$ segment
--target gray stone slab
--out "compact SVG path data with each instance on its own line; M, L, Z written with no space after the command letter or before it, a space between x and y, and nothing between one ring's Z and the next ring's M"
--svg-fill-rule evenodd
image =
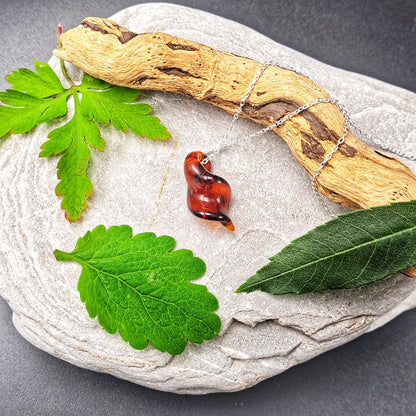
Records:
M66 222L54 192L56 181L56 160L37 159L38 150L49 130L42 125L32 134L12 138L0 144L2 212L0 243L2 274L0 292L14 311L13 322L22 335L39 348L79 366L112 374L152 388L183 393L202 393L240 390L354 338L383 324L401 312L414 306L416 301L416 282L402 275L397 275L376 284L353 291L333 292L298 297L290 295L276 298L263 293L233 294L234 289L289 241L328 219L328 215L311 191L308 178L279 138L271 133L260 140L225 151L215 160L214 169L231 183L234 198L230 213L237 228L234 234L225 233L221 227L209 227L190 215L185 204L182 165L184 157L190 150L211 148L227 127L231 117L216 108L175 95L151 92L141 94L173 134L173 141L157 144L119 133L112 128L104 129L107 146L105 154L94 154L90 172L95 192L82 221L72 226ZM55 248L70 250L79 236L100 223L108 225L129 223L135 233L145 231L173 235L180 247L190 248L207 263L207 273L199 281L219 298L220 307L218 311L223 323L220 336L201 345L189 345L182 356L172 357L149 348L142 351L133 350L117 336L108 335L88 316L76 290L79 269L77 265L56 263L52 253ZM163 31L261 61L270 59L295 67L310 76L346 105L354 119L374 135L396 143L403 149L409 149L416 136L416 121L408 114L416 114L415 94L369 78L330 67L287 48L241 25L199 11L161 4L148 4L127 9L113 17L116 21L136 32ZM236 132L244 136L258 129L252 122L240 121ZM161 182L167 178L160 204L158 198ZM178 144L175 153L172 146L175 140ZM57 69L57 60L50 61Z

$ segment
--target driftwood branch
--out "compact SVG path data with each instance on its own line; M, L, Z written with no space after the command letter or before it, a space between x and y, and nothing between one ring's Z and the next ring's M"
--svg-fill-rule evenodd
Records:
M164 33L135 34L107 19L87 18L77 27L61 35L62 48L54 51L55 56L72 63L91 75L114 84L145 90L157 90L183 94L212 104L233 114L254 76L262 64L250 59L219 51L198 43L174 37ZM387 204L391 202L416 199L416 177L410 169L398 160L369 148L349 132L343 145L322 171L317 180L318 190L330 200L343 206L355 209ZM266 69L249 97L241 115L265 126L275 122L287 113L312 100L329 96L327 92L307 78L287 69L271 66ZM345 118L335 105L330 103L321 103L303 112L274 130L287 144L297 160L311 176L342 133Z

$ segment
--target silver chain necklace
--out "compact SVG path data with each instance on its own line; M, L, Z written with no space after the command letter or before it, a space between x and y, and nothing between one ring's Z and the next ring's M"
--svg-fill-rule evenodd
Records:
M389 146L365 132L355 123L351 120L344 106L337 100L329 97L323 98L318 98L308 103L301 106L283 117L274 123L258 131L237 140L227 141L232 131L236 121L237 121L252 91L266 68L270 66L275 66L292 71L300 75L305 76L310 79L311 78L288 66L284 66L271 62L266 62L258 70L243 97L236 112L233 116L232 120L227 130L223 135L218 145L206 152L207 158L202 162L204 164L219 154L221 150L238 144L242 141L245 141L265 133L284 124L288 120L302 112L317 104L324 103L331 103L336 105L339 110L343 115L345 120L343 132L338 141L320 164L318 168L314 173L312 177L314 182L319 174L338 149L340 145L344 143L348 128L352 128L368 140L379 146L383 149L402 157L412 160L416 160L416 155L410 152L403 152L396 148Z
M239 106L234 114L231 122L218 144L204 154L200 152L189 153L185 162L185 174L188 184L188 206L193 213L201 218L219 221L229 229L234 231L234 226L226 214L231 196L230 190L223 195L212 195L213 184L216 180L229 187L228 183L223 179L210 173L211 161L224 149L241 143L263 134L277 127L281 126L287 121L304 111L320 103L328 103L335 104L344 117L344 124L342 133L335 144L321 162L312 175L311 182L313 190L331 216L336 216L333 212L321 198L316 186L317 178L330 160L344 142L349 129L353 129L365 138L383 149L402 157L412 160L416 160L416 154L409 152L403 152L396 148L389 146L365 132L355 123L350 118L344 106L332 97L317 98L297 108L270 125L242 138L231 140L229 138L236 122L239 118L249 96L266 68L270 66L275 66L292 71L300 75L306 76L290 66L284 66L271 62L266 62L258 70L240 102ZM198 186L193 189L191 175L187 169L187 164L193 159L195 163L192 173L197 179ZM201 211L195 210L196 200L202 205ZM218 208L217 212L213 207Z

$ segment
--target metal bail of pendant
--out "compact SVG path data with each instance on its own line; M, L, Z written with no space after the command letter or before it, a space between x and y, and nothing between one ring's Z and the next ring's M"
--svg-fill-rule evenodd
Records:
M187 204L190 211L195 215L200 218L212 221L217 221L224 225L229 231L234 231L235 227L231 220L227 215L231 197L231 188L227 181L220 177L211 173L211 163L205 154L199 151L195 151L188 154L184 163L184 172L188 188L187 195Z

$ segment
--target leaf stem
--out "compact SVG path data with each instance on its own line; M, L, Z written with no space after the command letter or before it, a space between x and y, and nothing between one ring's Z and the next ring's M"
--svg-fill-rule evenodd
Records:
M60 59L60 63L61 71L66 80L68 81L71 87L74 87L75 85L71 78L69 76L66 70L64 60ZM60 36L61 36L62 32L62 25L60 24L59 23L57 27L58 37L58 46L60 50L62 48L62 44Z
M57 261L69 261L67 260L73 261L73 256L71 256L71 253L69 253L56 249L54 252L55 257Z

